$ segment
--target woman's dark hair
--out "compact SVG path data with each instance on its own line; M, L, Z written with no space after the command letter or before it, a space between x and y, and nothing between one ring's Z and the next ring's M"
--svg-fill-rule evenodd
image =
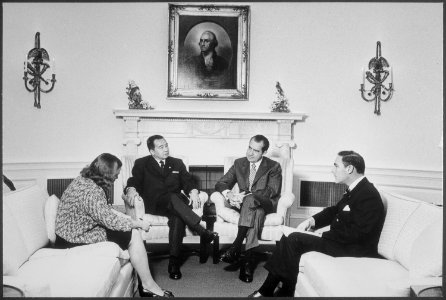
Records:
M121 160L115 156L111 154L107 153L101 153L98 157L94 159L92 163L83 169L80 173L84 178L88 178L92 180L99 186L103 189L107 196L116 178L114 171L115 164L117 164L117 169L121 168L122 164Z
M337 154L342 157L342 161L345 167L349 166L347 165L352 165L356 170L358 174L364 174L365 170L365 163L363 157L359 154L353 151L341 151Z

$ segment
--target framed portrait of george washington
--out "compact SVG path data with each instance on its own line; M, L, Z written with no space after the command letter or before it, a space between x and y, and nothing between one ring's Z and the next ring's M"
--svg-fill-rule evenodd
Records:
M168 99L224 100L248 100L249 36L250 11L249 6L211 5L185 5L169 4L169 34L168 57Z

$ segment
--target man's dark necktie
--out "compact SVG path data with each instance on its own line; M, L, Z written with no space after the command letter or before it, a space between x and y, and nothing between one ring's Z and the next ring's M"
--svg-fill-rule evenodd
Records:
M351 192L349 188L347 188L343 195L343 197L348 198L350 198L351 194Z
M163 174L164 172L164 167L165 165L163 160L160 161L160 166L162 170Z

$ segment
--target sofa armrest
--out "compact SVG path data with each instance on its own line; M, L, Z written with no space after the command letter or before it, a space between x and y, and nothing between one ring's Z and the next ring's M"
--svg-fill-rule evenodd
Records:
M223 195L219 192L215 192L211 194L210 200L215 203L216 211L218 216L218 211L225 207L225 201L226 201Z
M442 285L411 285L410 292L410 296L413 297L443 297L443 290Z
M282 193L280 198L278 202L277 209L277 214L283 217L283 220L285 220L287 211L292 205L295 199L295 197L293 193L289 192L285 192L283 193Z
M3 275L3 285L7 285L15 287L23 291L25 288L26 283L24 279L18 276Z
M35 282L31 283L25 278L18 276L9 276L5 275L7 276L3 276L3 285L9 285L17 288L23 292L25 297L50 297L51 293L50 285L47 283L37 283Z

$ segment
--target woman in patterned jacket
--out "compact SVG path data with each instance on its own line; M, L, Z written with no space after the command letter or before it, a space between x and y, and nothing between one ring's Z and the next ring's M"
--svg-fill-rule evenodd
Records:
M123 250L128 249L131 263L140 278L140 295L149 297L153 296L174 297L171 292L160 288L151 275L145 247L138 229L149 230L150 224L141 220L135 220L121 216L115 212L108 202L107 194L114 182L118 177L122 163L115 155L104 153L96 158L91 164L83 169L80 174L67 188L63 194L57 211L56 224L56 238L55 247L60 249L107 241L116 242Z

